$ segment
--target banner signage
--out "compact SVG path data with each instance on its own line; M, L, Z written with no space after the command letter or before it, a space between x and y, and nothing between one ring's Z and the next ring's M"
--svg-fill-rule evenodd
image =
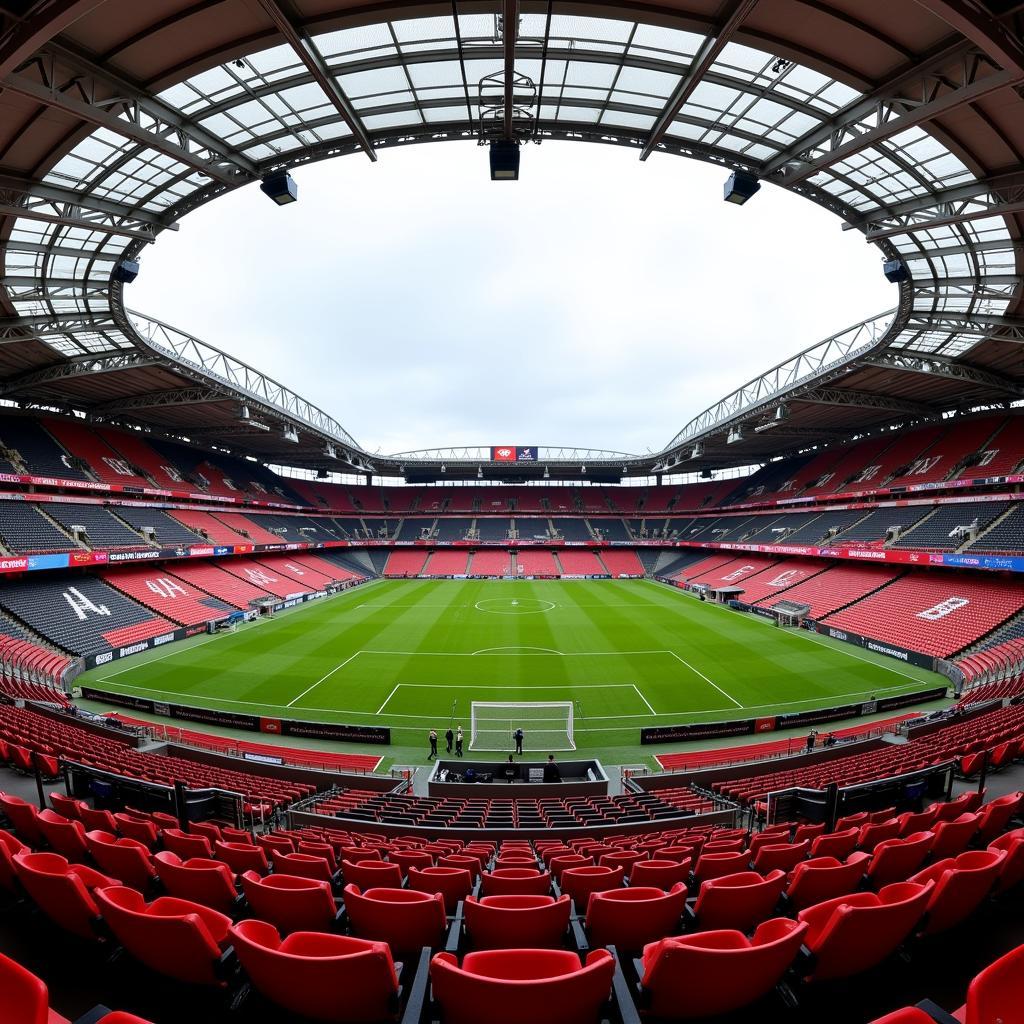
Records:
M344 724L264 719L254 715L199 708L176 704L167 704L123 693L114 693L91 687L82 687L82 694L84 698L98 701L152 714L162 715L178 720L211 724L253 732L263 731L303 737L333 739L386 745L390 743L390 729L386 727L368 727ZM271 721L277 728L263 728Z
M492 446L491 451L491 461L506 463L534 463L538 461L538 446L515 446L505 445L503 446Z

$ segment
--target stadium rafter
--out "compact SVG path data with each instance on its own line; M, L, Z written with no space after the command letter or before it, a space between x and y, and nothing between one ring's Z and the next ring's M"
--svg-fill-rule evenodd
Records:
M742 465L898 422L965 411L1024 387L1020 342L1024 341L1024 61L1019 9L981 0L916 0L912 6L858 8L828 0L723 0L714 10L703 0L642 4L620 0L563 7L554 0L491 0L463 11L412 0L355 11L339 0L225 0L213 5L170 0L152 12L130 0L0 0L0 83L6 115L0 128L0 382L22 403L47 402L97 417L120 418L181 437L199 416L242 454L303 467L391 475L440 469L444 456L370 454L328 413L196 336L127 311L113 272L190 212L230 190L315 160L421 142L480 138L478 83L502 84L490 113L502 135L517 142L568 139L626 146L639 154L684 155L753 174L822 205L910 272L893 310L812 345L707 408L657 452L639 456L552 447L527 472L572 480L592 474L636 476ZM465 478L489 468L486 447L471 458L448 459L445 472ZM90 377L59 368L92 359L123 369Z

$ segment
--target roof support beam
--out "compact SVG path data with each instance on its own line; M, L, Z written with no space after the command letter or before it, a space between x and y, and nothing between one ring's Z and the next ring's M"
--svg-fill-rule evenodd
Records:
M93 406L89 411L95 415L112 417L141 410L171 406L172 407L197 404L204 404L229 400L228 396L221 392L210 389L197 387L168 390L159 392L150 392Z
M985 314L967 314L918 312L909 315L905 329L948 331L952 333L983 337L987 339L1014 342L1024 342L1024 318Z
M35 183L9 175L0 175L0 216L21 218L132 238L147 242L154 241L158 232L164 228L157 216L107 200L94 200L87 195L80 195L70 189Z
M63 317L57 315L25 317L0 318L0 345L17 344L33 340L64 335L73 335L80 332L99 332L118 329L112 314L104 315L98 314L73 314Z
M916 2L981 48L1003 67L1024 73L1024 45L1019 37L1006 28L984 9L984 5L973 0L916 0Z
M761 173L783 185L790 186L811 177L832 164L914 126L939 117L1001 89L1024 81L1024 72L1013 69L994 68L989 58L974 46L945 49L931 60L916 64L869 94L840 111L832 118L802 137L767 163Z
M794 396L793 401L835 406L840 406L869 409L914 417L933 416L936 410L927 404L891 398L884 395L839 388L819 388Z
M844 223L844 230L861 229L869 241L911 232L915 230L942 226L991 216L1008 215L1024 211L1024 172L1014 172L946 190L867 214L862 218Z
M686 73L682 78L657 119L641 152L641 160L646 160L663 138L672 122L716 60L725 46L757 5L758 0L729 0L724 7L716 29L705 38Z
M0 36L0 78L17 67L33 52L79 19L102 5L106 0L37 0L22 19L15 20Z
M257 177L256 165L173 108L136 86L109 73L61 47L51 46L33 56L16 72L0 78L0 87L130 140L155 151L227 185L238 185Z
M519 17L519 0L502 0L503 69L504 106L503 111L503 138L511 141L514 137L513 121L515 106L514 90L515 86L515 50L518 37Z
M315 81L350 128L371 161L377 161L376 152L366 128L349 99L329 70L326 62L310 36L301 28L288 0L258 0L259 5L270 18L287 43L303 63Z
M49 385L58 385L64 382L87 376L145 368L160 365L156 359L143 353L129 351L112 355L97 357L88 357L20 375L0 384L0 395L5 396L27 390L47 389Z
M858 360L859 365L881 369L901 371L940 378L972 385L1010 395L1016 398L1024 398L1024 386L1011 379L981 368L955 362L940 356L897 351L890 351L879 355Z

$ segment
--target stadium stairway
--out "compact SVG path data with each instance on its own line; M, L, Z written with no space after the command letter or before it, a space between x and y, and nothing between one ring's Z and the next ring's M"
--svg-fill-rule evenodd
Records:
M973 540L968 540L956 549L958 553L972 548L976 546L985 547L979 544L988 534L992 533L995 529L1012 516L1016 518L1020 511L1020 504L1014 503L1007 506L1004 511L981 529Z

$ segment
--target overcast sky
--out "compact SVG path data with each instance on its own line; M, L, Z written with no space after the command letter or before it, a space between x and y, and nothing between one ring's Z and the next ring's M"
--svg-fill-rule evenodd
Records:
M897 297L882 275L878 252L833 216L805 200L768 185L742 209L722 202L723 169L661 154L642 164L634 151L608 146L548 142L523 149L520 182L490 182L486 150L464 142L381 150L377 164L354 155L295 171L300 202L278 209L252 184L192 214L143 254L142 273L126 296L131 307L165 320L265 371L331 413L366 449L388 453L451 444L572 445L638 453L662 447L689 419L751 377L829 335L888 308Z

